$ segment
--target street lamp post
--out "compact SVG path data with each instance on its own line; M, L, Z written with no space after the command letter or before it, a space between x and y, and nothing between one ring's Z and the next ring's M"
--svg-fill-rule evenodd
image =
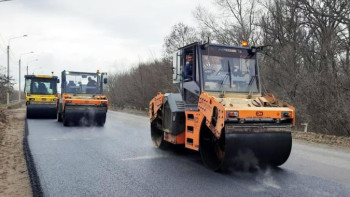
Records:
M21 62L22 56L23 56L34 53L32 50L31 52L25 53L21 55L20 54L19 63L19 86L18 99L20 103L21 100Z
M29 63L36 61L38 61L38 59L34 59L36 60L33 60L29 62L28 61L27 68L27 74L28 76L28 71Z
M21 38L23 37L27 37L27 35L23 35L21 36L13 37L9 39L8 38L7 54L7 81L8 85L7 98L7 105L9 105L10 101L9 95L10 91L10 41L13 39Z

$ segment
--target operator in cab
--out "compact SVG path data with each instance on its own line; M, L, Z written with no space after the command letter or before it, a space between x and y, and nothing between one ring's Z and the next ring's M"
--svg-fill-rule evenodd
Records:
M193 73L192 75L193 69L193 58L192 54L188 54L187 56L186 54L186 62L184 68L184 80L185 82L190 81L194 80L193 79Z

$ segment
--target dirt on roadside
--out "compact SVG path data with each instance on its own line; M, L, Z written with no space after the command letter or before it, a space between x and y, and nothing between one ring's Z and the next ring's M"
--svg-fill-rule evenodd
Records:
M292 133L293 139L295 139L313 143L324 144L332 146L341 148L350 149L350 137L340 136L328 135L315 133L311 132L293 131Z
M21 108L17 109L13 109L9 110L5 109L0 109L0 196L32 196L31 188L25 159L23 152L23 146L22 142L25 129L25 108Z
M1 144L4 134L4 132L1 132L5 129L6 125L6 116L4 110L5 109L0 109L0 144Z

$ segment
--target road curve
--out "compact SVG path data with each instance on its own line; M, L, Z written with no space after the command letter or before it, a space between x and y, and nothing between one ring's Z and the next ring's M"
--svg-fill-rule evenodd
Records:
M199 153L179 149L164 151L153 148L150 136L148 117L110 111L107 116L105 127L65 127L54 120L28 120L28 139L30 148L45 196L260 196L348 196L350 192L350 152L343 151L326 147L294 142L291 156L287 163L276 169L267 168L252 172L233 171L220 173L213 172L207 169L202 165Z

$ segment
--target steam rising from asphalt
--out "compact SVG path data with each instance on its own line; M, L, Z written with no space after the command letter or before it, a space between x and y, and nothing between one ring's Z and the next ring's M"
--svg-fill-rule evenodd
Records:
M248 149L243 149L238 150L236 157L234 157L232 161L233 161L234 166L232 166L236 169L244 171L248 171L255 170L259 169L259 161L252 150Z
M254 178L257 183L257 184L253 185L249 187L251 191L258 192L259 192L271 189L279 189L281 188L277 181L275 179L274 174L273 176L274 171L268 166L264 168L261 167L261 164L259 164L259 160L255 155L253 151L249 149L242 149L237 152L237 156L233 158L234 170L235 170L234 174L238 176Z
M95 120L95 116L94 109L92 109L88 108L87 111L87 116L82 116L79 121L78 125L83 126L95 126L97 125Z

